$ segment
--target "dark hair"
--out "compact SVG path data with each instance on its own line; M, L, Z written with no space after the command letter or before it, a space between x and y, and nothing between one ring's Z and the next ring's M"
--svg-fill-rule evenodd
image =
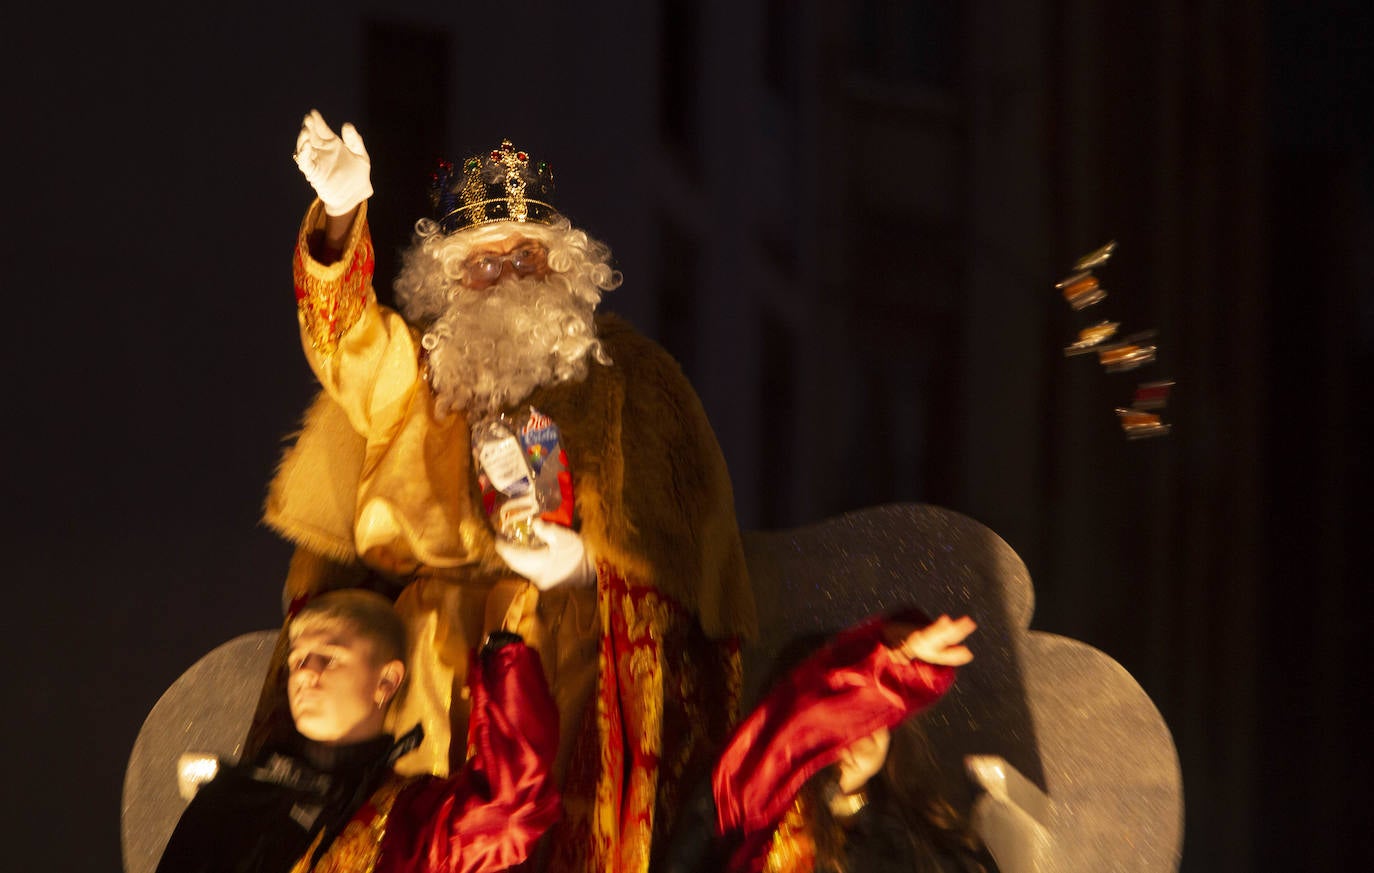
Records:
M947 778L936 760L919 715L891 728L891 743L882 770L864 786L875 827L884 827L893 832L889 838L906 849L903 869L926 873L959 869L972 873L984 871L981 842L964 816L951 804ZM845 826L831 811L829 800L838 791L839 765L834 763L809 779L800 792L802 816L814 844L816 873L863 873L862 864L856 869L850 869Z

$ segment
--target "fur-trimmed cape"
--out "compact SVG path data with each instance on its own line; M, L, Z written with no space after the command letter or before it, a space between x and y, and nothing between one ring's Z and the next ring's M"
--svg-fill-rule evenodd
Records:
M612 563L622 576L651 585L698 615L703 630L712 637L753 637L757 631L755 609L734 508L732 488L725 461L701 403L680 368L667 352L615 315L603 314L597 320L599 334L612 365L592 364L584 381L538 389L517 408L533 406L558 424L573 476L579 531L593 556ZM353 534L366 447L340 407L323 391L305 413L302 430L284 454L270 486L263 517L268 526L307 551L345 565L357 565ZM466 493L469 505L461 516L482 521L465 535L469 563L477 573L499 572L501 567L485 523L475 480L437 489L450 495ZM446 438L467 438L466 427L453 427Z

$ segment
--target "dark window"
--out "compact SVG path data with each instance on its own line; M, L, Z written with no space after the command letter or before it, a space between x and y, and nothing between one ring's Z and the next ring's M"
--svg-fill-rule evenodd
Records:
M766 0L766 22L763 49L761 53L764 79L790 113L795 114L799 90L798 47L798 25L800 18L796 3L791 0Z
M921 84L942 88L954 87L957 78L962 40L961 4L938 0L858 0L853 11L853 41L850 54L852 71L866 77L896 84Z
M371 157L373 186L376 193L368 207L371 230L378 257L375 285L383 300L390 298L392 282L399 267L399 252L409 243L415 220L429 214L428 179L435 162L443 156L447 118L450 45L449 33L434 27L386 21L370 21L364 24L364 124L359 125Z
M680 364L690 380L695 376L695 349L697 334L697 319L696 296L701 291L698 272L699 248L697 241L674 220L665 216L659 219L658 260L658 330L660 341Z
M760 522L764 528L780 528L798 524L791 485L795 482L796 445L795 430L799 422L795 406L796 374L796 343L786 323L775 316L765 315L761 320L760 365L760 422L758 428L758 486Z
M697 129L696 108L696 82L694 77L700 52L700 25L695 0L665 0L662 7L659 56L660 64L659 132L663 144L688 173L695 174L698 162L694 143Z

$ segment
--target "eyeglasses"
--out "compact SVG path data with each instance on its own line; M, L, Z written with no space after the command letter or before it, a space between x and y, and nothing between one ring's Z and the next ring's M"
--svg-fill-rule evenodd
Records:
M465 279L470 286L479 287L494 283L501 276L505 264L509 263L516 274L522 277L530 276L542 269L546 263L546 252L542 245L528 244L505 254L486 253L469 258L464 267Z

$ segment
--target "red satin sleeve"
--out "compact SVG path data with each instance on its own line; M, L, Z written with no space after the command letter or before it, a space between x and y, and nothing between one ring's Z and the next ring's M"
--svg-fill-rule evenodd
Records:
M411 787L398 797L390 813L377 873L488 873L512 867L527 859L536 841L560 815L560 796L551 773L558 743L558 714L536 653L522 643L511 643L473 660L469 680L472 704L468 736L469 757L462 770L448 779L429 779Z
M938 700L954 682L955 669L917 661L907 662L891 653L881 637L887 619L874 617L840 634L787 675L733 732L712 773L719 836L736 832L746 836L774 828L805 781L838 758L839 752L853 742L883 727L890 727Z

